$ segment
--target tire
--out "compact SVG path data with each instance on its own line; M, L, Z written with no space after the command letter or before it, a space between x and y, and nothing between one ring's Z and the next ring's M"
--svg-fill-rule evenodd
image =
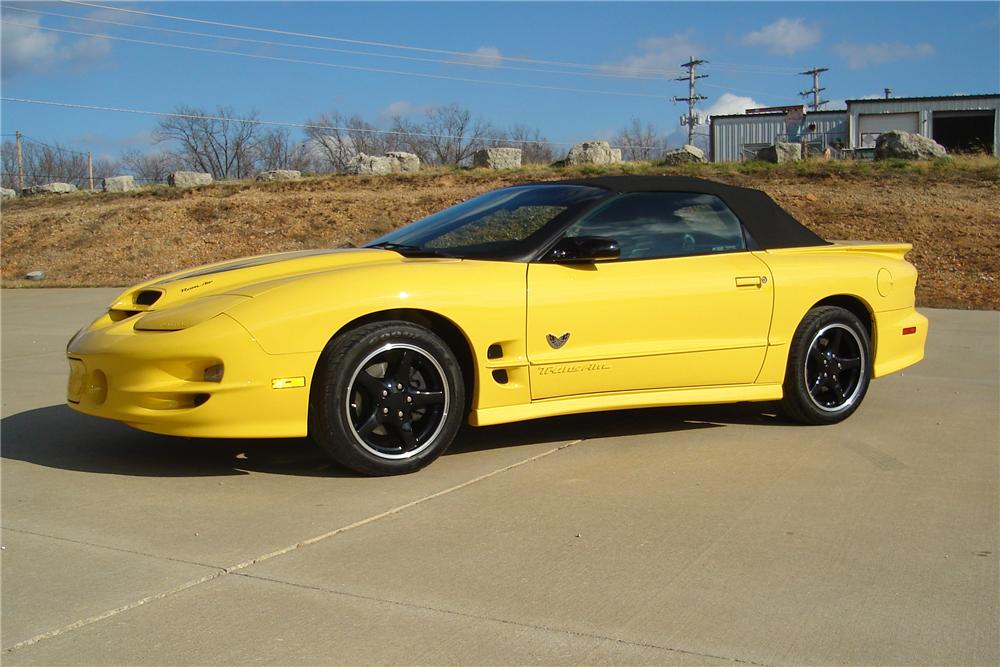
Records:
M867 391L871 377L872 358L870 338L866 328L854 314L842 307L824 306L810 310L797 328L791 345L784 383L781 406L786 414L795 421L816 425L834 424L844 420L857 410Z
M407 321L385 321L364 325L340 334L330 341L320 358L310 394L310 436L336 462L359 473L374 476L404 474L423 468L443 453L452 442L465 417L465 385L458 361L446 343L430 330Z

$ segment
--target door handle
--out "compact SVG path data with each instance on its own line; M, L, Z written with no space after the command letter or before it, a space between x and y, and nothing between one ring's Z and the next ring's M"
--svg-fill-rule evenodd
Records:
M735 277L736 287L761 287L763 280L761 276L743 276L741 277Z

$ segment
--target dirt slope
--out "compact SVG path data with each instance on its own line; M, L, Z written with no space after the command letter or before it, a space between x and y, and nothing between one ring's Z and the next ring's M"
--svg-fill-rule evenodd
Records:
M581 171L528 169L504 174L482 171L434 171L388 177L325 177L290 183L226 183L190 191L159 189L121 195L71 195L19 200L2 206L2 275L4 286L123 286L178 269L240 256L295 249L360 244L395 227L476 194L511 183L579 176ZM922 271L917 300L921 305L1000 309L1000 161L984 159L948 165L794 165L779 168L756 165L706 165L671 171L651 165L627 165L624 170L645 173L685 173L763 189L807 225L828 239L911 241L915 249L908 257ZM44 270L47 277L41 284L20 280L30 270Z

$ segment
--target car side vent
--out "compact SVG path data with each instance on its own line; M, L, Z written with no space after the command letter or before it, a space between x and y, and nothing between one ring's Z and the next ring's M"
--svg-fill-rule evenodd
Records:
M134 298L134 304L142 306L150 306L160 299L163 293L158 290L144 290L137 293Z

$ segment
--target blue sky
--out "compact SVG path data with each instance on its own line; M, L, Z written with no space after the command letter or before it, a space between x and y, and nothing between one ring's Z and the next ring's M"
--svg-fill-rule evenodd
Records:
M673 70L690 55L709 60L698 90L710 98L700 105L707 113L735 113L750 105L794 104L810 82L795 73L812 66L830 67L822 80L832 101L880 94L887 85L899 96L992 92L1000 91L1000 3L707 2L691 3L488 3L178 2L120 3L113 7L319 35L474 54L467 56L362 45L205 25L65 3L3 3L3 95L84 104L168 111L182 104L210 109L222 104L272 120L302 122L326 110L358 113L375 122L387 122L392 113L415 114L430 106L456 102L498 125L528 124L556 142L608 137L635 116L671 133L686 107L670 102L671 95L686 95L686 85L656 72ZM130 146L148 148L155 118L112 113L60 109L2 102L2 129L110 156ZM546 87L577 88L601 92L578 92L415 77L167 48L40 30L36 26L275 57ZM475 63L468 66L296 48L292 45L367 51L389 55ZM16 7L127 24L123 26L17 11ZM208 33L212 38L159 32L150 27ZM280 42L280 46L231 41L226 36ZM554 61L572 65L543 65L506 58ZM606 94L616 91L650 97Z

